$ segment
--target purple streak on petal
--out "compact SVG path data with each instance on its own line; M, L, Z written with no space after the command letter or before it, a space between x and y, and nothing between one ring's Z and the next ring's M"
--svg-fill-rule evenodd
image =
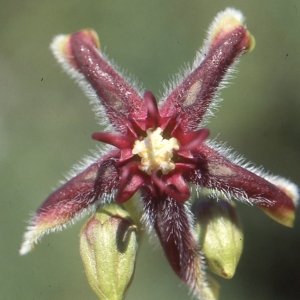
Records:
M128 84L112 67L103 57L97 47L94 41L90 36L87 31L81 31L70 35L70 50L79 72L82 73L95 90L106 110L108 117L117 130L122 131L126 126L127 122L126 120L129 114L137 118L146 116L146 108L143 100L135 90L128 85Z

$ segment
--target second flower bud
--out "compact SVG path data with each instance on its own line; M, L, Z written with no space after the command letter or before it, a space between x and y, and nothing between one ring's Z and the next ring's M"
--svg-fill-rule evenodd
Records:
M233 205L229 202L224 200L205 199L196 204L195 213L197 219L196 226L198 233L200 243L204 252L209 270L222 277L228 279L233 277L234 273L242 252L243 246L243 233L241 223Z
M92 216L84 226L80 234L80 251L85 270L90 286L100 299L119 300L123 299L124 294L129 286L133 276L135 265L135 261L137 250L137 230L128 213L120 206L114 204L110 204L98 209L96 213Z

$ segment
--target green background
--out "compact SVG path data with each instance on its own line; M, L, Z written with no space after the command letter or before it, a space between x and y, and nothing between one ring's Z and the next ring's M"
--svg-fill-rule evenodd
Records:
M61 33L70 33L89 26L99 33L102 48L122 68L135 75L145 88L153 91L157 96L163 89L162 82L168 82L172 75L187 62L192 62L196 51L202 43L207 28L213 17L227 6L235 7L243 11L247 19L247 26L256 38L256 48L251 54L244 56L238 67L239 73L228 88L222 91L223 102L220 109L209 125L211 136L223 141L258 166L262 165L272 173L284 176L299 184L300 146L300 1L267 0L241 1L202 0L186 1L130 1L78 0L50 1L2 0L0 14L0 195L0 298L29 300L36 299L96 299L85 278L78 248L78 234L83 221L62 232L45 237L35 251L24 257L17 255L29 214L36 209L71 166L97 145L89 136L99 129L87 99L76 85L59 67L49 50L49 44L54 36ZM245 230L245 248L235 276L232 280L221 280L221 300L277 300L300 299L300 217L296 221L294 229L288 229L276 223L255 207L237 204ZM189 299L187 289L173 274L158 244L150 243L146 237L140 247L135 277L126 299L173 299Z

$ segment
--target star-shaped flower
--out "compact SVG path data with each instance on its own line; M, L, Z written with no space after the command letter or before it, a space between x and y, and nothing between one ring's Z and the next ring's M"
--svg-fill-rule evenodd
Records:
M227 9L217 15L208 32L208 36L203 48L197 54L193 65L177 78L158 105L152 92L146 91L143 95L128 83L100 51L99 41L95 32L91 30L85 30L69 35L60 35L55 38L51 46L54 55L67 73L77 80L94 105L102 124L108 125L105 131L92 134L93 139L111 145L94 158L90 158L81 166L76 168L67 182L49 196L39 208L25 234L20 253L24 254L30 251L44 234L62 229L88 213L93 213L97 207L113 202L121 205L138 192L143 208L143 224L154 228L171 266L175 272L191 289L200 299L205 285L202 257L194 234L193 217L189 209L190 190L193 185L196 189L206 188L215 194L220 193L229 200L233 198L241 201L255 204L277 221L287 226L292 226L298 193L296 186L283 178L268 175L242 162L216 143L208 140L209 130L204 128L206 115L212 115L212 109L216 104L218 91L230 69L240 56L254 47L254 40L243 24L244 20L241 13L233 9Z

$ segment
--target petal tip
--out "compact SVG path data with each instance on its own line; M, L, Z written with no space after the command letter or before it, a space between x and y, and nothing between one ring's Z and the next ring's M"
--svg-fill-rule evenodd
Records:
M50 48L52 52L58 61L58 62L63 64L66 63L72 64L76 69L76 64L73 60L72 41L74 39L78 39L82 40L82 43L90 43L96 47L96 48L100 49L100 44L99 39L97 34L94 30L90 29L85 29L75 33L67 35L61 34L54 37L52 43L50 44Z
M24 241L22 244L20 249L19 250L19 254L22 256L27 254L32 250L33 250L34 247L27 241Z
M52 43L50 44L50 48L53 53L58 60L61 56L66 56L68 52L66 50L70 35L65 35L61 34L54 37Z
M81 34L86 36L86 37L90 38L91 42L92 40L94 44L99 48L100 48L100 44L99 40L98 35L93 29L85 29L78 32L81 33Z
M280 224L291 228L294 226L295 216L295 212L293 211L281 211L281 213L278 213L262 209L268 216Z
M29 226L23 237L23 242L19 250L19 254L21 255L25 255L27 254L35 248L39 235L36 231L36 226Z
M274 184L286 194L293 202L295 206L296 207L297 207L299 199L299 190L297 185L283 178L276 178L272 183Z
M250 52L254 49L255 45L255 39L251 34L246 28L244 23L245 19L241 11L237 10L233 8L227 8L218 14L215 18L209 29L208 34L208 43L210 47L215 45L226 36L239 28L244 31L245 35L243 42L244 49Z
M270 207L267 206L263 207L261 206L262 210L270 217L279 223L285 226L289 227L293 227L295 219L295 210L298 204L299 196L299 190L297 185L284 178L276 176L267 176L266 179L275 186L287 196L285 202L279 203Z
M215 17L210 29L211 30L211 34L214 35L220 32L221 31L226 32L230 31L237 26L242 25L244 24L245 19L241 11L229 7L222 11Z

